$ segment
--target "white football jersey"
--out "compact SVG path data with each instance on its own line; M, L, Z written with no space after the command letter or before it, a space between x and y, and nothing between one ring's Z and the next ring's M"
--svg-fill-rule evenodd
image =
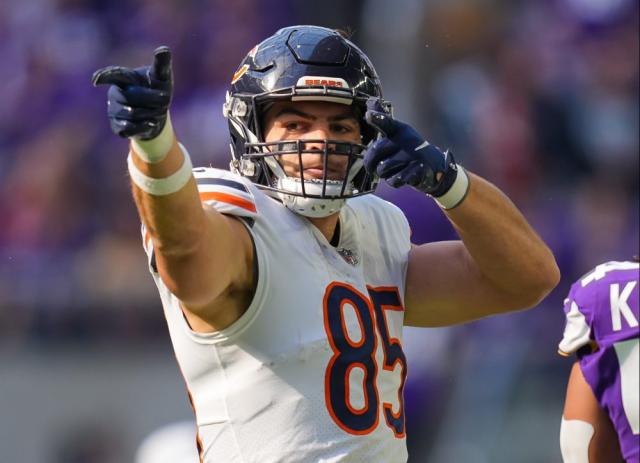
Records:
M407 368L401 344L404 310L405 277L410 246L410 229L402 212L393 205L371 194L348 200L340 213L340 241L334 248L308 220L292 212L244 178L224 170L193 169L203 201L223 213L241 216L255 242L258 276L254 299L241 318L225 330L207 334L193 332L187 324L176 297L168 290L154 269L153 245L147 234L144 240L152 273L159 290L175 353L188 388L196 416L201 457L206 463L333 462L405 462L407 458L403 396Z

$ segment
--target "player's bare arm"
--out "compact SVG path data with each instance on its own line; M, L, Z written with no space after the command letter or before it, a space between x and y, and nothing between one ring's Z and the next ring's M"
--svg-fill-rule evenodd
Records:
M364 156L367 168L386 180L393 187L408 185L435 198L441 206L463 241L432 243L413 247L409 256L405 295L405 324L415 326L445 326L468 321L490 315L533 306L551 291L559 281L559 272L552 253L513 204L499 189L480 177L467 172L456 164L450 152L443 152L423 139L414 129L384 113L372 101L366 116L367 121L386 135L375 143Z
M617 434L604 410L599 405L581 371L579 362L574 362L568 382L560 436L563 459L564 463L575 463L587 461L591 463L623 463L624 459L621 454Z
M168 113L172 90L171 56L167 47L156 49L153 66L134 69L111 67L97 71L94 77L94 84L111 84L109 92L109 114L113 131L132 140L129 164L135 202L141 218L152 240L158 271L167 288L181 301L192 328L197 331L210 331L223 328L234 322L248 306L253 277L251 270L253 255L251 239L244 225L237 219L226 216L202 205L186 152L177 142Z
M559 280L559 272L552 253L509 199L493 185L480 177L469 173L469 192L460 205L445 212L463 241L432 243L414 247L410 253L407 277L406 306L406 323L415 326L444 326L468 321L490 315L534 306L556 286Z

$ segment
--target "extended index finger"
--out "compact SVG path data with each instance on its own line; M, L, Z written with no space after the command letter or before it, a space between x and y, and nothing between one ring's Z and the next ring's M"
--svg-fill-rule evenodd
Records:
M397 130L397 125L396 121L387 114L378 111L368 110L365 114L365 120L367 123L381 132L387 137L391 138Z
M169 47L165 46L159 46L154 52L154 60L153 64L151 68L151 76L156 79L162 81L169 81L171 78L171 51Z
M385 137L392 137L397 129L397 123L384 109L379 98L372 97L368 99L366 104L367 108L365 115L365 121L370 125L382 133Z

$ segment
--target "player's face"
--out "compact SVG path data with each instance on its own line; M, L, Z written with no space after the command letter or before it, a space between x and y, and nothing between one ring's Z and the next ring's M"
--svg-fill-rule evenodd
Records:
M287 102L276 102L266 113L264 121L265 142L270 142L288 140L310 140L304 144L303 150L325 150L324 140L332 140L356 143L361 143L361 135L360 124L351 107L343 104L317 101L297 102ZM302 152L302 165L304 179L322 179L324 175L324 162L322 153ZM327 179L334 180L343 180L346 174L349 156L341 154L329 154L327 162ZM293 177L299 177L301 169L298 154L288 154L279 156L279 160L287 175ZM335 145L330 144L327 148L329 153L335 150Z

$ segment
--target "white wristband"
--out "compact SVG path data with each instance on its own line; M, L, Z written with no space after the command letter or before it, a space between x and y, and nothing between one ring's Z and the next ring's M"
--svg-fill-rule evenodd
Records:
M434 198L441 208L447 210L452 209L459 205L466 197L470 186L469 178L465 170L459 165L457 165L458 173L449 191L443 195L437 198Z
M184 156L184 160L182 165L175 173L163 178L153 178L146 175L140 171L133 161L131 151L127 159L128 169L132 182L139 188L149 194L156 196L165 196L176 192L183 188L188 182L192 176L192 165L189 154L182 144L179 144Z
M148 163L157 163L164 159L168 154L172 146L174 137L174 132L171 121L170 114L167 113L165 124L159 135L152 139L148 140L141 140L134 137L130 140L133 146L137 155L143 160Z

